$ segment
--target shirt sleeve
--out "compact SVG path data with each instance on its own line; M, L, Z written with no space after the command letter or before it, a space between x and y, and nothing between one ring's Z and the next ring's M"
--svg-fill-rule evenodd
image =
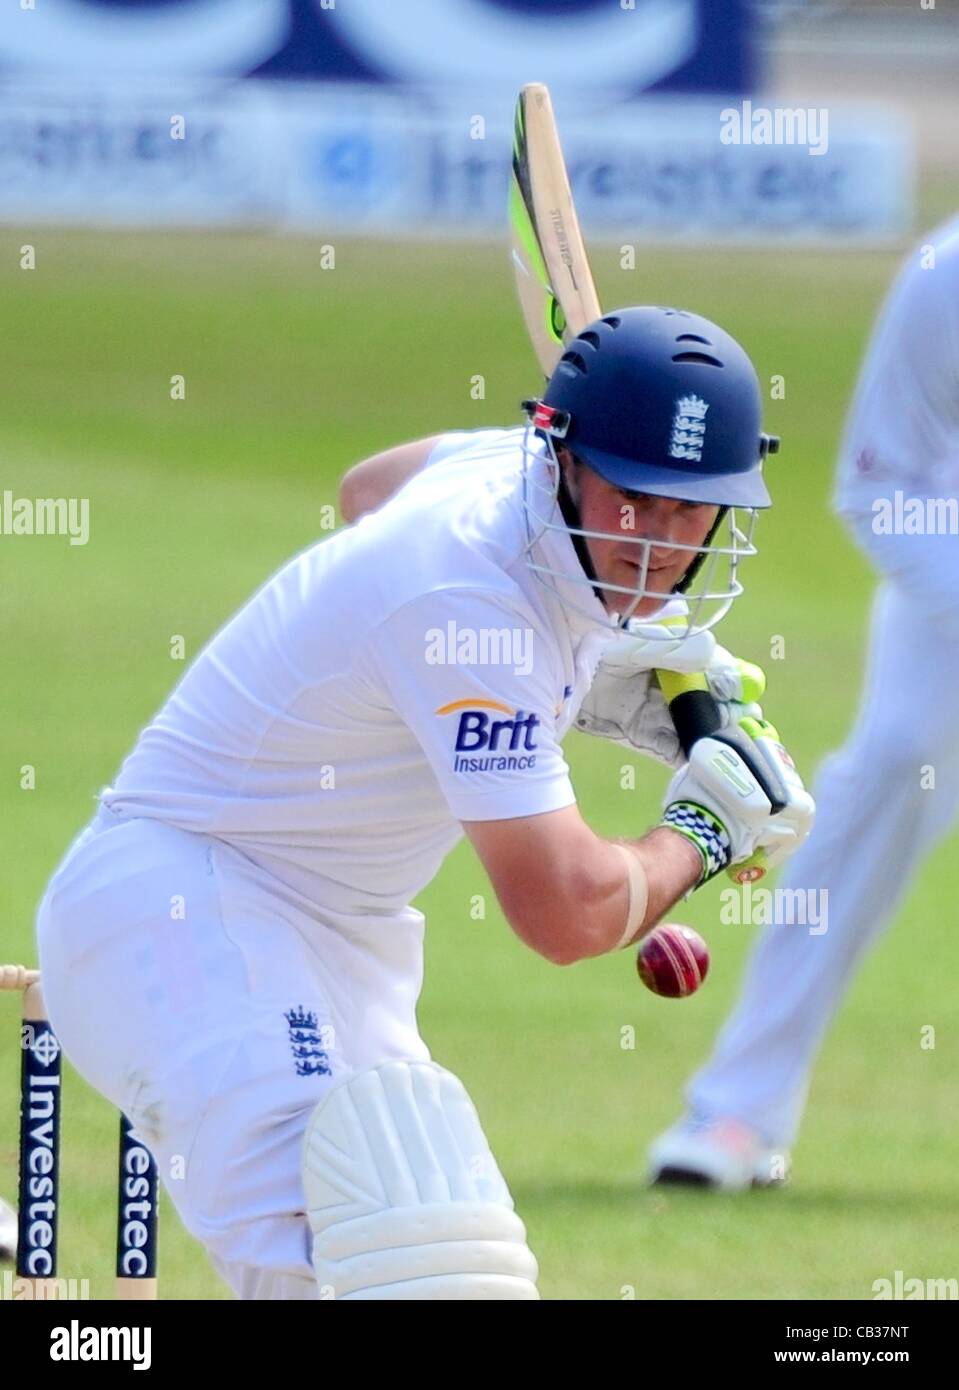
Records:
M458 589L446 589L415 597L373 629L369 658L374 679L419 742L454 816L461 821L507 819L545 813L574 804L576 799L557 733L557 717L564 693L557 658L531 610L523 611L523 597Z
M469 431L452 431L445 434L435 444L428 457L425 466L430 467L436 463L440 463L462 451L475 448L488 448L510 433L500 429L481 429Z

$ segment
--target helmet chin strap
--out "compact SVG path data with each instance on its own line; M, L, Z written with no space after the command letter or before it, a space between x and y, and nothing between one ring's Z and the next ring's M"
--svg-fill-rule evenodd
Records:
M569 489L564 468L557 459L559 478L557 493L557 499L565 524L570 530L570 537L577 557L590 583L597 598L608 611L608 606L602 590L599 586L595 569L588 548L585 537L577 533L583 529L579 509Z
M674 592L684 593L695 578L707 555L706 547L710 546L719 527L729 510L729 506L721 506L714 522L703 542L703 549L695 557L680 581L674 587Z

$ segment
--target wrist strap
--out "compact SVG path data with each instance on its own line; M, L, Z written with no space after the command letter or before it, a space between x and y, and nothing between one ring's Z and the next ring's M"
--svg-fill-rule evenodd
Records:
M625 860L627 872L629 902L626 926L622 936L614 949L623 949L632 942L645 918L648 901L648 884L645 871L636 854L626 846L617 842L614 847L619 850Z
M704 870L698 886L708 881L728 866L731 856L731 841L725 826L709 811L700 805L689 801L675 801L666 808L661 824L685 836L698 848L703 858Z

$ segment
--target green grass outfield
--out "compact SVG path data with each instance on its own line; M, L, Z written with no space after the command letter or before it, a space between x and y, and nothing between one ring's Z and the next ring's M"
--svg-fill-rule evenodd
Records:
M338 242L336 270L321 272L315 241L238 236L4 230L0 396L0 485L16 494L90 497L91 543L0 537L2 653L0 957L33 961L32 915L48 875L144 724L183 669L168 657L171 635L183 634L190 655L283 560L315 539L342 470L366 453L420 433L516 421L518 400L539 384L515 305L505 250L486 246ZM959 882L952 843L929 863L893 931L866 965L818 1068L791 1189L733 1199L645 1191L641 1163L646 1142L677 1114L681 1084L704 1055L733 998L752 931L719 924L715 885L677 913L708 936L714 960L708 985L688 1002L660 1001L641 989L627 954L558 970L514 941L493 904L484 923L470 919L470 895L489 890L471 852L461 845L421 900L430 921L421 1026L436 1058L465 1079L530 1230L546 1298L703 1298L868 1297L878 1277L954 1277L957 1216L955 905ZM872 578L827 509L838 429L871 319L897 258L890 253L654 252L629 274L601 247L594 256L604 303L680 302L719 320L746 343L764 379L783 374L787 398L769 405L768 424L785 442L768 472L777 507L759 523L760 557L746 573L748 591L724 629L726 644L768 666L768 709L807 774L842 737L854 712ZM71 1073L65 1091L62 1274L91 1280L93 1295L110 1296L116 1114ZM666 780L663 768L639 762L641 791L620 791L618 749L575 735L566 744L586 818L603 833L638 833L650 823ZM225 1291L165 1204L160 1276L166 1298L225 1297ZM0 1192L15 1188L17 1029L13 998L0 999ZM37 245L37 270L19 270L19 247ZM172 374L186 374L186 401L168 399ZM767 660L773 635L785 637L785 660ZM20 790L20 768L36 767L36 790ZM936 1026L936 1050L920 1049L920 1028ZM485 378L485 400L470 397L475 375ZM624 1027L635 1028L635 1049L620 1047Z

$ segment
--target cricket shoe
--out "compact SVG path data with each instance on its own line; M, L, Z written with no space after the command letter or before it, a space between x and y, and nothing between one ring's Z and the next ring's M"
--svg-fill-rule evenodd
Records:
M17 1237L17 1220L15 1211L0 1197L0 1261L12 1261L16 1255Z
M729 1192L784 1184L788 1177L791 1162L787 1151L775 1149L765 1143L754 1129L739 1120L685 1117L654 1141L649 1151L649 1179L652 1184L682 1184Z

